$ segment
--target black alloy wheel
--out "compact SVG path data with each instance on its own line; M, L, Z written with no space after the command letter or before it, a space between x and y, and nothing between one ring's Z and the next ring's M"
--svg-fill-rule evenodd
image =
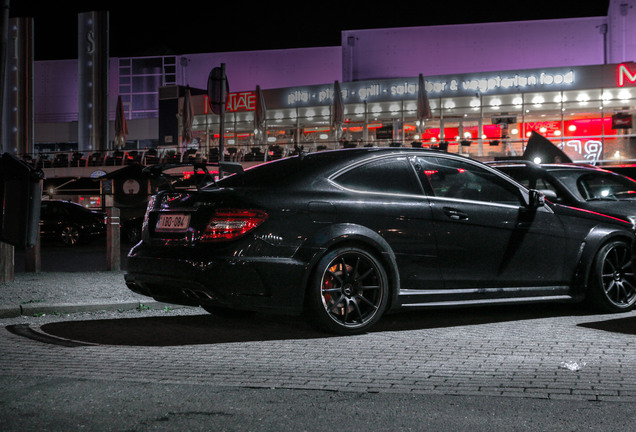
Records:
M388 278L381 262L372 254L362 249L348 247L334 250L325 255L317 264L307 297L307 312L312 324L330 332L343 335L359 334L366 331L370 328L379 320L386 308L388 300Z
M592 299L598 307L607 312L623 312L631 309L636 302L636 281L632 264L632 255L630 247L626 242L619 240L610 242L602 247L597 254L592 275L591 293Z
M69 246L74 246L79 242L80 238L80 233L77 227L71 225L67 225L62 228L60 232L60 239L64 245Z

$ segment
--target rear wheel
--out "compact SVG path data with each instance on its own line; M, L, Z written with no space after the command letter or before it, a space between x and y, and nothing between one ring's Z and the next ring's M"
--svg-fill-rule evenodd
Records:
M315 269L307 294L307 312L310 323L330 332L345 335L362 333L370 328L379 320L386 308L388 300L388 280L386 272L381 262L372 254L365 250L351 247L337 249L328 253L320 260Z
M594 306L606 312L619 312L631 310L636 302L636 282L632 265L632 255L630 245L618 239L607 244L600 249L595 259L590 288L590 299Z
M142 229L140 225L135 224L131 226L125 231L125 237L124 235L125 240L129 243L138 243L141 238L141 233Z

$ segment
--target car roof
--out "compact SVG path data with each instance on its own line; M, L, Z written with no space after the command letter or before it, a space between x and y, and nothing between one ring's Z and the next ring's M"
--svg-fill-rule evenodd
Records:
M615 174L611 171L596 166L584 164L568 164L564 163L556 164L538 164L534 162L525 160L522 161L518 160L509 160L507 161L501 161L487 162L488 165L497 168L511 168L520 167L518 168L528 167L539 170L551 171L554 170L563 170L594 171L605 172Z
M317 172L328 172L328 176L344 168L375 156L379 157L400 154L423 154L443 156L448 156L456 158L461 156L453 155L443 151L419 148L399 147L364 147L358 148L327 150L297 155L270 161L247 169L242 173L226 177L216 182L220 186L228 187L258 184L262 185L275 184L284 178L288 180L294 178L298 180L312 178ZM478 163L480 162L473 159L464 158Z

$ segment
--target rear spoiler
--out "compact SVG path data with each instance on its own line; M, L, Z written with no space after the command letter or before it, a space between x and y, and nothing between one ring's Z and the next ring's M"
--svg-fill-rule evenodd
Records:
M190 166L194 168L195 175L201 175L200 179L196 183L197 190L211 183L216 183L215 177L209 172L208 167L218 167L219 177L222 177L223 173L238 174L243 173L243 167L240 163L234 162L218 162L214 163L196 162L190 163L164 163L152 165L143 168L142 172L151 177L163 179L167 183L171 190L174 190L173 186L170 181L166 171L176 168L184 168Z

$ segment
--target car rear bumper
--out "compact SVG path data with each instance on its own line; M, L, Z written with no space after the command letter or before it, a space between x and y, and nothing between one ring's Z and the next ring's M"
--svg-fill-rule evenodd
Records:
M153 298L162 302L197 306L201 305L220 306L235 309L293 313L301 313L304 297L304 277L307 266L303 262L289 258L251 258L217 257L203 260L185 256L177 258L170 257L144 256L130 252L125 277L126 285L133 291Z

